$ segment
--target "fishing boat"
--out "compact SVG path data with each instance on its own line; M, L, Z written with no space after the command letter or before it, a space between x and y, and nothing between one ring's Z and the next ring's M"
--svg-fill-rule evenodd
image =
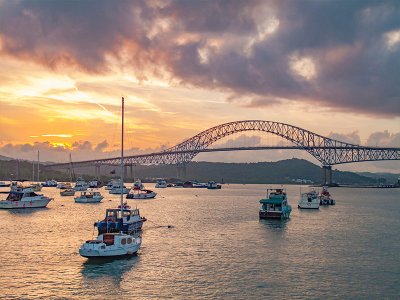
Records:
M160 179L159 179L156 181L155 188L165 188L167 187L167 183L166 180Z
M115 183L115 180L111 180L106 184L105 189L106 190L111 190L113 187Z
M75 191L86 191L89 187L88 183L81 177L78 177L75 184Z
M208 183L198 182L196 181L192 183L192 187L195 188L208 188Z
M315 190L311 190L311 191L303 193L301 193L300 198L298 205L298 208L305 209L319 209L320 201L318 195L318 194Z
M284 219L289 218L292 209L290 205L288 204L286 190L281 188L275 189L267 189L267 198L259 201L261 205L259 213L259 217L263 219L265 218L269 218Z
M56 187L56 188L61 189L68 189L72 188L72 187L71 183L67 182L59 182Z
M144 189L139 190L137 189L131 189L131 191L126 195L126 199L149 199L156 198L154 197L158 194L154 192L155 191Z
M137 231L142 229L143 224L146 220L146 218L140 216L140 212L138 208L133 209L125 203L121 206L120 204L117 208L110 208L106 210L105 218L102 220L94 223L94 225L97 229L99 234L110 232L122 232L127 233Z
M120 206L116 211L111 209L106 211L106 232L103 232L102 222L96 222L101 225L98 227L99 234L96 240L89 240L82 244L79 250L80 255L87 258L110 257L118 257L136 254L139 249L140 249L142 240L140 235L137 235L137 232L129 230L129 225L126 232L118 228L118 232L108 232L108 223L123 226L125 221L130 222L132 215L132 210L124 206L123 199L123 194L122 190L124 175L124 98L122 98L122 118L121 141L121 181L120 202ZM110 217L116 217L112 221Z
M210 189L221 189L221 184L219 184L214 181L209 181L207 185L207 188Z
M82 191L79 197L75 197L74 199L75 203L97 203L101 202L104 197L102 196L100 192L96 191Z
M71 188L67 188L69 189L64 189L60 190L60 195L63 196L74 196L75 194L75 189Z
M13 209L34 208L39 208L46 207L52 199L41 194L36 194L31 187L14 186L11 189L6 199L0 201L0 209Z
M319 204L322 205L326 206L327 205L334 205L336 204L334 199L332 197L328 190L328 188L327 186L323 186L323 187L318 198L319 198Z

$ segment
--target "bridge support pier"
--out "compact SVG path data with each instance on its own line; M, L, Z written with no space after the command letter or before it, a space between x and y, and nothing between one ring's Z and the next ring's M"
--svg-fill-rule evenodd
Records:
M323 166L324 180L324 185L331 186L332 184L332 166Z
M177 177L180 179L186 179L186 163L181 163L177 164Z
M100 178L100 165L95 165L95 177L98 181Z

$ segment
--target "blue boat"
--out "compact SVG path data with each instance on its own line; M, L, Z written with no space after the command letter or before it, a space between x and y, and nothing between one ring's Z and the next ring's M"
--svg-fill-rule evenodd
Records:
M139 209L131 209L129 205L124 204L122 211L120 206L117 208L106 209L106 214L105 218L101 221L95 222L94 225L98 230L98 234L117 232L130 233L142 229L142 226L146 219L145 217L141 217L140 214ZM121 217L121 212L123 213Z
M259 201L261 205L259 213L259 217L263 219L265 218L284 219L290 218L289 217L292 209L290 205L288 204L286 190L280 188L276 189L267 189L267 193L268 199L262 199Z

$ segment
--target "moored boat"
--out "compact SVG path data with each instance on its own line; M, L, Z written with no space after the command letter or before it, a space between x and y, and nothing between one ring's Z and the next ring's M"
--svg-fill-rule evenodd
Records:
M320 202L318 197L318 193L314 190L311 190L311 191L303 193L301 193L300 198L298 205L298 208L305 209L319 209L319 206Z
M94 225L98 230L98 234L109 232L122 232L127 233L139 230L141 230L144 222L146 221L146 218L140 216L140 212L138 208L133 209L129 206L124 203L121 210L121 206L114 208L106 209L106 213L105 218L101 221L95 222Z
M111 190L109 190L109 193L112 194L128 194L130 190L124 185L122 186L121 182L115 182Z
M132 189L135 190L140 190L144 189L144 185L142 183L140 179L137 179L134 183Z
M31 185L30 183L30 187L34 190L32 191L38 192L36 191L40 191L42 190L42 186L41 183L32 183Z
M319 204L322 205L334 205L336 204L334 199L332 197L328 190L327 186L323 186L323 187L318 198L319 198Z
M79 250L79 254L84 257L88 258L105 257L119 257L124 256L135 255L140 248L141 244L141 239L140 235L130 235L117 232L119 233L107 233L101 234L94 240L89 240L82 244Z
M63 196L74 196L75 194L75 189L71 188L67 188L69 189L64 189L60 190L60 195Z
M53 179L54 180L48 180L40 184L44 187L56 187L57 185L57 181Z
M0 181L0 187L8 187L12 184L8 183L4 182L5 181Z
M290 217L291 210L291 206L288 204L286 191L280 187L276 189L267 189L267 198L259 201L261 205L259 213L259 218L272 218L285 219Z
M156 198L154 197L158 194L154 192L155 191L144 189L138 190L134 190L132 189L126 196L127 199L149 199Z
M46 207L52 199L41 194L36 194L32 188L28 187L16 186L11 189L8 196L5 200L0 200L0 208L5 209L12 209L33 208L39 208Z
M209 181L207 185L207 188L210 189L221 189L221 184L217 183L214 181Z
M89 188L99 188L103 186L102 182L100 180L94 179L92 180L88 183Z
M74 186L75 191L85 191L87 190L89 186L87 182L81 177L78 177L76 181L75 188Z
M75 203L99 203L104 198L99 191L82 191L79 197L75 197L74 199Z
M167 187L167 183L166 180L160 179L159 179L156 181L155 188L165 188Z

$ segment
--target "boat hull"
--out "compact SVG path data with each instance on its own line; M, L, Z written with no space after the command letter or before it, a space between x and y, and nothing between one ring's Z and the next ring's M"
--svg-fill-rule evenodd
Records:
M102 201L103 197L93 198L83 198L77 197L79 198L74 198L75 203L98 203Z
M317 202L299 202L298 207L298 208L303 209L319 209L319 201Z
M290 217L290 210L289 212L275 211L261 211L260 209L259 213L259 217L262 219L285 219Z
M131 193L127 194L126 198L129 199L138 199L136 200L145 199L151 199L155 198L157 194L153 192L152 193L144 194L135 194Z
M47 206L48 204L52 199L50 198L45 198L47 199L43 199L31 201L9 201L3 200L5 201L0 201L0 209L16 209L35 208L42 208Z

